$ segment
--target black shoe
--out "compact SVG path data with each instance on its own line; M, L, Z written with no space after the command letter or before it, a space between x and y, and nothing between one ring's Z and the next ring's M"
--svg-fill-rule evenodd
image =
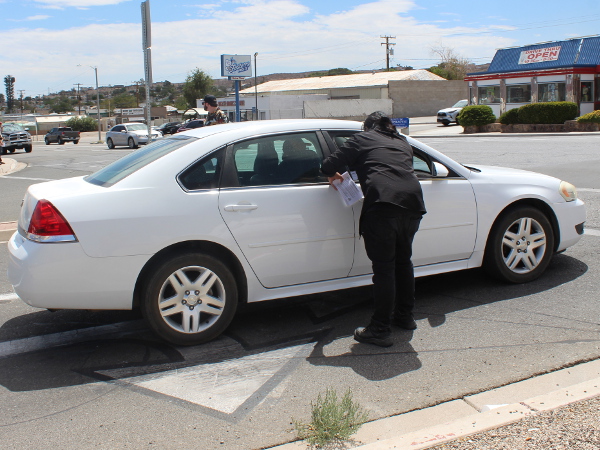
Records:
M408 330L414 330L418 327L411 313L407 315L394 315L392 318L391 323L396 326Z
M354 339L359 342L371 344L383 347L389 347L393 345L393 343L390 337L390 331L380 332L375 331L372 327L360 327L355 330L354 335Z

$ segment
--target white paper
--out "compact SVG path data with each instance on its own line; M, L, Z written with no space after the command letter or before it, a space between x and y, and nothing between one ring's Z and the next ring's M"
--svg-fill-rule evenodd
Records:
M334 180L333 183L343 202L346 206L350 206L354 204L363 198L362 192L360 188L353 180L351 176L347 171L342 176L344 181Z

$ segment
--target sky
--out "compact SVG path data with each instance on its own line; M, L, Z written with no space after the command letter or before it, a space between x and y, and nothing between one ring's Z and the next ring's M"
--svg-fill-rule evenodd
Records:
M184 82L187 75L197 67L215 78L220 78L220 54L252 55L256 54L256 72L258 76L276 73L289 73L345 67L354 70L374 70L386 67L385 36L389 36L394 53L390 61L391 68L397 65L427 68L441 62L432 48L446 48L476 64L490 63L497 49L600 34L600 2L596 0L527 0L479 1L453 0L210 0L203 2L192 0L150 0L153 81ZM77 84L86 87L95 87L97 71L99 86L130 85L144 78L142 39L141 0L0 0L0 76L15 76L15 96L33 97L77 88Z

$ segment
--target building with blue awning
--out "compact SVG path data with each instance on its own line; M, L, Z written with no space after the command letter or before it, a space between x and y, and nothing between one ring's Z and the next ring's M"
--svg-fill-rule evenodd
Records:
M488 104L497 116L509 110L529 103L559 101L569 101L577 103L581 115L600 109L600 35L596 36L576 38L561 41L540 43L521 47L498 49L487 72L470 73L464 78L469 84L469 93L471 104Z

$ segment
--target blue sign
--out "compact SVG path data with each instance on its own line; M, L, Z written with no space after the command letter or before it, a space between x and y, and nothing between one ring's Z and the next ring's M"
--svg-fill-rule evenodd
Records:
M398 128L408 128L409 126L409 118L392 118L391 120L394 125Z

